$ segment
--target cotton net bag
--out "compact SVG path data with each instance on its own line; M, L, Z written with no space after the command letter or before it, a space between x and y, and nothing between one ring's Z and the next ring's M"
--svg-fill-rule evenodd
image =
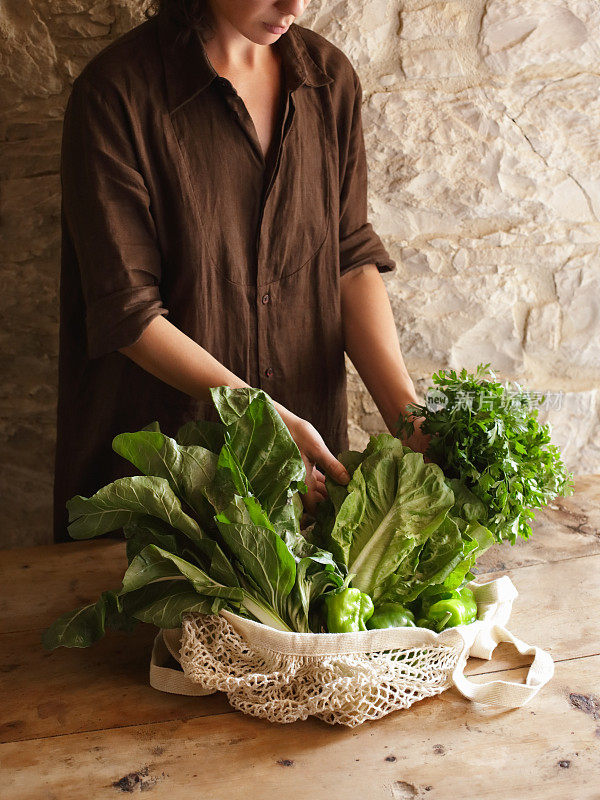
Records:
M186 695L205 695L224 691L233 709L274 722L288 723L314 716L328 723L353 727L408 707L420 699L438 694L453 686L473 701L502 708L514 708L526 704L551 678L555 669L551 655L537 647L526 644L505 629L518 591L507 575L483 584L470 583L478 606L478 618L474 622L437 633L423 628L394 628L352 633L299 633L279 631L224 610L217 614L185 614L181 628L161 630L155 639L150 670L150 685L162 691ZM475 684L463 675L468 656L490 659L498 642L512 642L521 654L535 656L524 683L496 680ZM180 663L180 671L166 666L171 655Z

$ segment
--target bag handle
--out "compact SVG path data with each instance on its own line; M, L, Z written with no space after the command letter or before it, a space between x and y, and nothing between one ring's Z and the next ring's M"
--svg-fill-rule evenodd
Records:
M206 690L199 684L191 680L180 670L164 666L172 654L165 643L162 629L160 629L154 640L150 665L150 684L153 688L167 693L190 696L204 696L215 693L213 690Z
M501 642L511 642L522 655L534 655L534 660L530 666L524 683L501 680L491 680L484 683L476 683L468 679L463 673L469 653L468 648L464 649L452 675L454 686L466 697L476 702L504 708L516 708L524 705L531 700L544 685L554 676L554 662L549 653L535 646L529 645L516 637L502 625L494 625L488 633L496 645Z

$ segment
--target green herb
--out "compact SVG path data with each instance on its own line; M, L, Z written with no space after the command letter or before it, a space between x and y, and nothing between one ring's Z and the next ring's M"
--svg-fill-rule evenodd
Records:
M432 436L426 455L441 467L447 477L460 480L483 506L486 514L478 518L493 534L497 541L509 540L513 545L519 536L527 540L531 533L530 519L534 517L533 509L542 507L558 495L568 495L573 493L572 474L566 471L558 449L550 440L550 425L538 423L538 409L532 407L531 395L518 384L500 383L488 364L480 364L473 375L464 370L440 371L431 377L435 386L429 388L426 404L409 404L406 417L400 416L397 435L411 435L414 430L414 419L422 416L421 431Z

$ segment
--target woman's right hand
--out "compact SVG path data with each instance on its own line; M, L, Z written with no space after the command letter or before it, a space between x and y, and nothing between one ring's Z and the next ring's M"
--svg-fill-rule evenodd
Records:
M301 495L304 508L307 513L314 516L317 503L326 498L325 475L344 486L349 482L350 476L341 462L331 453L317 429L308 421L294 414L280 405L276 404L277 409L289 430L291 435L298 447L306 469L306 484L309 492Z

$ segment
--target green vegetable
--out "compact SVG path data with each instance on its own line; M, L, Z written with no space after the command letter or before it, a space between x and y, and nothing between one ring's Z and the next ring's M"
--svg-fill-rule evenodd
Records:
M278 629L309 632L314 611L322 595L344 586L346 574L330 553L305 539L300 531L302 503L298 493L306 491L304 464L297 446L266 392L254 389L232 389L222 386L210 390L223 424L201 421L184 425L174 439L163 434L155 421L139 432L119 434L113 441L113 449L146 474L118 479L88 498L76 496L67 503L70 536L81 540L123 527L127 542L128 567L119 590L103 592L97 601L60 617L42 636L45 647L87 646L101 637L107 628L131 628L140 620L163 627L178 627L185 612L216 613L224 607Z
M472 623L477 617L477 605L472 590L466 586L461 589L443 592L426 597L421 602L421 612L423 616L418 623L420 627L429 627L439 631L447 628Z
M406 416L400 416L397 435L411 435L414 430L414 418L422 416L421 431L431 436L426 455L439 465L451 482L461 481L476 500L464 509L466 514L473 514L479 522L491 531L496 541L507 540L514 544L518 536L527 539L532 532L528 521L534 517L533 509L542 507L558 495L568 495L573 493L572 473L566 472L557 447L550 443L550 426L538 423L538 409L532 407L531 395L517 385L499 383L487 364L480 364L474 374L443 370L433 375L434 387L429 387L426 404L409 404Z
M371 595L376 607L386 602L405 604L415 599L429 586L447 583L451 589L466 581L475 559L495 541L491 533L473 518L476 512L483 514L483 507L459 481L454 487L437 465L425 463L422 454L414 452L389 433L371 437L365 452L348 451L338 456L352 476L349 483L343 487L325 477L329 498L318 505L315 524L311 534L319 545L329 551L352 577L351 585Z
M366 622L372 615L374 611L373 603L370 597L356 588L346 588L329 594L325 597L326 623L328 631L332 633L353 632L366 630Z
M571 473L566 473L557 448L549 443L549 426L540 426L521 387L508 403L508 386L482 378L489 365L480 365L475 375L443 371L433 376L438 392L438 404L408 406L414 416L424 417L422 431L432 436L428 452L431 463L390 434L373 435L363 452L349 450L337 455L352 477L346 486L326 477L327 498L318 504L314 524L300 531L306 473L300 452L269 396L262 389L215 387L210 393L222 422L187 422L172 439L154 421L141 431L120 433L111 446L143 474L116 480L89 497L75 496L67 503L70 536L84 540L123 527L129 565L120 588L103 592L97 601L63 615L43 635L44 646L89 646L111 628L130 630L139 621L177 628L185 612L216 613L225 608L278 629L289 631L350 631L418 624L438 631L475 620L477 609L468 585L478 557L497 541L528 537L533 510L559 494L572 494ZM409 418L402 418L397 432L412 433Z
M372 629L377 629L395 627L415 627L414 615L411 611L401 604L395 603L385 603L376 607L374 612L367 623L367 628Z
M417 547L423 545L441 523L454 501L453 491L446 484L442 470L436 464L425 464L421 454L410 451L391 435L383 434L372 438L365 451L363 460L356 467L348 484L332 490L341 496L342 488L346 494L323 544L353 576L352 585L375 597L377 587L398 569L407 556ZM326 478L327 490L335 482Z

